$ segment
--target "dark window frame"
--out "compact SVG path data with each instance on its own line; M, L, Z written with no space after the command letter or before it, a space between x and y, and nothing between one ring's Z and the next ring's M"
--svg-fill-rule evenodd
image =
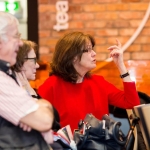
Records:
M38 30L38 0L27 0L27 32L28 38L26 39L33 41L39 45L39 41ZM37 52L37 58L39 58L39 52Z

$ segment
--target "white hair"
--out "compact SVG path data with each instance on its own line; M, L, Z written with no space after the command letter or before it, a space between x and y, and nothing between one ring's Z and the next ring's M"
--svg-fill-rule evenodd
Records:
M14 25L14 22L18 27L19 24L18 19L17 21L17 17L16 19L12 14L1 11L0 12L0 41L6 39L6 37L5 36L8 31L9 27L13 25Z

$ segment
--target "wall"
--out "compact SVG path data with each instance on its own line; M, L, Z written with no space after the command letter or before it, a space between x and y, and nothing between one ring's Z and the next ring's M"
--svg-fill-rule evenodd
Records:
M127 60L129 61L125 61L125 64L128 69L128 71L132 80L135 81L137 90L145 93L149 95L150 97L150 89L149 91L150 83L150 75L149 77L150 71L150 61L148 60L143 60L145 61L139 60ZM92 72L95 74L103 76L105 79L120 89L124 90L123 89L122 79L120 78L120 74L114 62L107 62L101 61L103 62L97 62L97 66Z
M69 11L67 12L69 17L69 29L61 31L56 31L52 28L56 23L56 17L57 11L55 6L57 1L55 0L38 0L39 6L39 40L40 50L39 48L40 60L45 62L50 61L54 50L55 45L59 37L65 33L71 31L81 31L89 33L95 37L96 41L96 47L95 47L97 54L97 60L101 61L106 59L109 57L108 54L107 47L115 43L115 39L118 38L121 42L123 46L134 33L139 26L145 14L149 4L149 0L68 0L69 4ZM150 20L149 18L143 29L139 35L129 48L125 51L124 56L124 60L148 60L150 57Z

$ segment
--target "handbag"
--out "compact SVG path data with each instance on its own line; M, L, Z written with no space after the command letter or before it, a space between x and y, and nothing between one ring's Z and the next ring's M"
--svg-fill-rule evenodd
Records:
M78 125L78 129L74 131L74 140L76 143L78 150L121 150L123 149L126 142L126 137L123 133L120 128L121 124L121 122L119 122L115 121L107 115L102 116L102 120L97 119L94 115L90 114L87 114L84 120L80 120ZM133 139L132 137L131 139Z

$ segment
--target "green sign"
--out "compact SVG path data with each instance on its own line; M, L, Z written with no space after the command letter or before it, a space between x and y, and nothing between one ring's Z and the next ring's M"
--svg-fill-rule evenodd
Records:
M17 2L5 2L6 8L6 12L17 11L19 10L19 2L15 1Z
M0 8L1 11L10 12L15 12L19 11L20 7L20 2L18 1L8 2L10 1L2 1L4 2L0 2L1 5Z

